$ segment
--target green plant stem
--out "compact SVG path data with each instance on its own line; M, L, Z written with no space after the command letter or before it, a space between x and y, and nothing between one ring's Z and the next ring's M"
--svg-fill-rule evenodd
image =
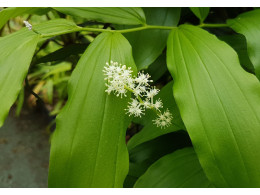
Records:
M205 28L215 28L228 27L228 25L226 24L210 24L200 23L202 24L198 25L198 27Z
M42 38L57 36L62 34L66 34L68 33L84 31L97 32L111 32L126 33L138 31L149 29L158 29L167 30L171 30L178 27L164 26L158 26L148 25L144 25L144 26L133 28L120 30L116 30L104 29L96 28L82 27L78 27L74 29L66 31L56 33L44 34L41 35Z
M132 89L125 85L124 88L132 93L134 93L134 91ZM144 103L140 96L138 95L137 97L140 103Z
M165 26L149 25L142 25L144 26L133 28L120 30L102 29L98 28L82 27L77 26L76 28L69 30L61 32L55 33L45 34L41 34L41 37L44 38L48 37L52 37L64 34L75 32L87 31L94 32L111 32L126 33L138 31L150 29L156 29L167 30L171 30L178 27L169 26ZM204 27L209 28L228 27L228 25L226 24L205 24L203 23L197 26L202 28ZM40 34L39 32L34 29L32 29L35 33Z

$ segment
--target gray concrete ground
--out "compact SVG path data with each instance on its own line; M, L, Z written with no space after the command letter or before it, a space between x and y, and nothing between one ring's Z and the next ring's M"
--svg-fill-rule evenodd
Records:
M2 128L0 128L0 188L13 187L21 187L30 188L47 187L48 168L49 154L49 136L46 131L46 126L48 123L46 117L43 113L27 110L23 110L20 117L18 118L14 116L14 109L12 109Z

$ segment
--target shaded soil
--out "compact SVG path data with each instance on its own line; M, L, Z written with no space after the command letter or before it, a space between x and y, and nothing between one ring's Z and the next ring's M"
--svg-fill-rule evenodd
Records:
M48 125L48 119L44 113L27 109L23 109L20 117L15 117L15 110L11 109L9 115L4 124L0 129L0 187L25 187L30 188L35 187L47 187L49 152L49 136L46 130L46 126Z

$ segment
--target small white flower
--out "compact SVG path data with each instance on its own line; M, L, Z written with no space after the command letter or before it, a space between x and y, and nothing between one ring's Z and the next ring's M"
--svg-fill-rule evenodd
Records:
M156 89L155 86L152 90L151 88L150 91L146 93L147 98L151 99L156 95L159 93L159 89Z
M107 88L105 91L106 92L109 94L113 91L113 87L106 84Z
M146 108L150 109L151 108L151 104L149 100L147 98L144 102L143 100L143 106Z
M139 85L143 85L148 86L150 81L151 83L152 81L153 80L149 80L150 76L149 74L146 74L139 72L137 77L135 78L135 82L139 84Z
M133 92L136 97L141 96L142 96L141 92L142 94L142 90L139 88L135 88L133 91Z
M130 103L132 107L136 107L139 106L139 101L135 99L132 98L131 100L133 101Z
M140 86L139 88L142 92L146 92L146 87L144 86Z
M173 118L171 113L170 113L168 109L162 114L163 113L159 113L157 118L154 121L153 119L154 124L158 127L165 128L171 125L172 118Z
M158 99L158 101L157 99L153 105L153 107L157 110L158 110L163 107L163 103L162 103L161 99Z
M32 30L32 25L27 21L23 21L23 22L28 29L31 30Z
M134 115L136 117L141 117L142 114L144 114L144 110L141 105L136 99L132 99L132 100L133 101L129 102L128 109L126 109L127 111L128 114L129 112L129 116Z
M107 92L109 95L112 91L118 98L120 95L121 99L123 96L126 97L127 89L126 91L125 86L133 86L132 72L131 68L126 69L126 65L118 64L118 62L114 62L112 60L109 64L107 61L106 65L103 70L105 77L104 79L107 80L107 85L106 83L107 88L105 92Z

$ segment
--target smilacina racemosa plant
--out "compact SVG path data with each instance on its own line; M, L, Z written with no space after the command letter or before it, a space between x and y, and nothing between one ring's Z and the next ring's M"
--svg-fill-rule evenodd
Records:
M0 9L0 127L2 126L12 106L19 113L27 100L36 99L37 104L47 110L56 128L49 138L51 143L48 180L48 187L101 187L105 188L118 187L151 187L155 188L182 187L197 187L201 188L216 187L224 188L231 187L260 187L260 61L260 10L251 8L201 8L195 7L187 8L161 7L157 8L117 7L71 7L37 8L16 7Z

